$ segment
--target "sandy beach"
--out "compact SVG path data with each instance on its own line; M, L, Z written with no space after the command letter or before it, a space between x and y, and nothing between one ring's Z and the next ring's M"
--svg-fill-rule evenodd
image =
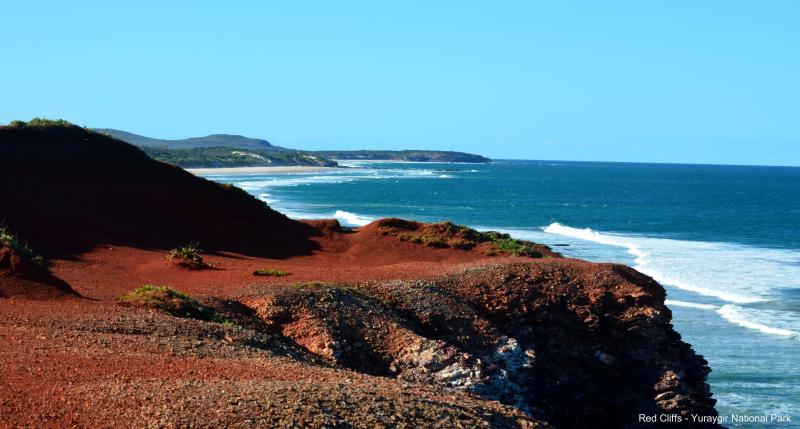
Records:
M233 167L211 168L190 168L186 170L192 173L198 175L231 174L259 174L282 173L313 172L319 171L336 170L341 169L341 167L307 166L260 166L256 167Z

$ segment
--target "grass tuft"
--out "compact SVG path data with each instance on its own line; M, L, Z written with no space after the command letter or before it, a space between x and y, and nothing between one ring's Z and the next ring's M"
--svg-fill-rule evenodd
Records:
M292 274L287 271L272 269L263 269L259 270L255 270L252 275L261 276L284 277Z
M137 307L152 308L160 310L177 317L193 318L198 320L223 322L215 317L213 309L202 304L188 295L184 293L168 287L149 285L145 284L118 298L120 302Z
M204 268L210 266L203 260L202 251L197 243L188 244L188 245L172 249L169 253L167 257L168 260L177 262L180 265L190 268L196 268L194 269Z

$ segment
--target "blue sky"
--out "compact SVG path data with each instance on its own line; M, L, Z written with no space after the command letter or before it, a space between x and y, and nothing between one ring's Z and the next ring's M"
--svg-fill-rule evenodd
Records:
M0 31L3 49L0 65L0 123L37 116L66 119L92 127L112 127L160 138L179 138L216 133L233 133L270 139L274 144L303 149L419 148L462 150L505 158L800 165L800 1L725 1L491 2L449 1L391 2L155 2L45 1L4 3Z

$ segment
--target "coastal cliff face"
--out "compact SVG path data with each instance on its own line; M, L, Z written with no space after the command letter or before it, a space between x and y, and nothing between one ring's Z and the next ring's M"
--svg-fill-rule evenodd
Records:
M462 390L508 404L556 427L653 427L638 422L638 414L677 414L688 420L691 414L716 415L705 378L709 371L706 361L691 349L670 326L670 311L663 304L665 290L652 280L625 266L560 259L543 261L479 266L428 281L391 281L339 286L318 284L282 289L243 300L266 324L316 355L332 363L366 373Z
M387 218L356 230L345 230L335 221L298 222L286 218L240 190L212 183L151 159L134 147L75 126L0 128L0 226L9 228L0 245L0 392L0 426L94 427L98 426L261 427L294 425L316 427L465 427L654 428L659 424L640 422L639 415L681 415L684 427L718 427L692 423L689 415L716 416L706 377L711 369L672 328L663 287L629 267L563 258L546 247L494 233L482 233L447 222L432 225ZM210 250L205 269L185 269L165 261L168 249L195 240ZM183 305L202 306L202 311L164 311L169 302L154 302L155 296L121 303L117 298L144 284ZM285 270L286 277L255 277L254 271L266 268ZM22 238L49 260L36 260Z

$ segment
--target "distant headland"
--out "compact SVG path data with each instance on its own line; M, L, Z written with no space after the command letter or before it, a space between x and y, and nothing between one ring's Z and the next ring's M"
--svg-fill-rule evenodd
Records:
M424 150L364 150L342 151L306 151L287 148L273 145L267 140L227 134L213 134L208 136L174 140L152 138L116 129L102 128L94 130L142 148L152 158L187 168L253 167L266 166L310 166L333 167L338 165L337 160L382 160L416 162L454 162L487 163L492 160L481 155L452 151Z

